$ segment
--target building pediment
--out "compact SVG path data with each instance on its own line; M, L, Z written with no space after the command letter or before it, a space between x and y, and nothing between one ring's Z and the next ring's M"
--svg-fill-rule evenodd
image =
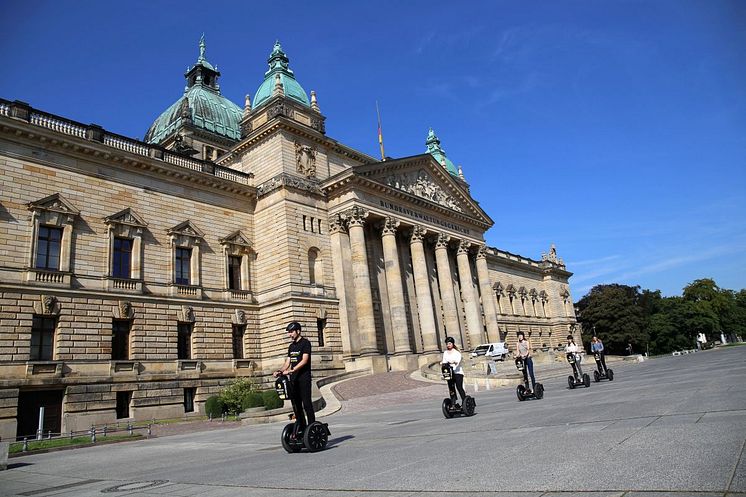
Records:
M132 208L127 208L103 219L106 225L114 224L125 225L142 228L147 227L147 224L141 216L137 214Z
M198 228L194 224L191 220L187 220L167 230L167 234L171 236L183 236L191 238L198 238L200 239L204 237L204 233Z
M218 239L221 245L232 245L244 247L248 248L251 247L251 243L248 237L241 230L237 230L232 233L226 237Z
M28 205L29 210L36 211L43 211L54 212L71 216L77 216L81 212L76 208L59 192L41 199L30 203Z
M466 183L450 174L429 153L416 156L368 164L356 167L349 171L329 179L324 186L329 191L339 184L349 184L352 178L372 184L377 190L387 191L393 194L411 198L419 203L429 205L467 217L486 227L495 224L470 195Z

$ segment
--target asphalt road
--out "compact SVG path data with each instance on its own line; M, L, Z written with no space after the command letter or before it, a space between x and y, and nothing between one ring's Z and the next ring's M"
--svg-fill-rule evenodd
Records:
M324 419L333 433L327 450L316 453L286 454L279 444L281 424L250 426L10 459L11 469L0 473L0 495L102 496L102 491L116 495L234 496L409 496L549 496L702 497L746 494L746 345L616 366L614 382L592 383L590 388L568 389L564 377L547 380L544 400L518 402L512 387L477 393L477 414L470 418L445 419L440 412L440 398L418 399L392 406L376 407L376 395L368 396L369 408L340 412Z

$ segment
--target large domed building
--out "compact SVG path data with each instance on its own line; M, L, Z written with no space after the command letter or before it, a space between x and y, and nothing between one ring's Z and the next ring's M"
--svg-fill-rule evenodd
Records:
M186 73L185 92L156 118L141 141L13 101L0 99L0 147L3 181L15 187L0 189L0 297L4 305L0 320L0 438L33 435L40 405L45 407L45 429L66 433L118 421L189 416L204 412L204 401L235 377L248 377L258 384L270 383L271 373L283 362L287 344L284 326L298 320L313 345L313 368L316 379L350 371L415 370L439 359L447 335L466 351L486 342L515 341L516 331L524 331L538 350L558 349L568 331L577 334L567 269L554 248L535 259L485 245L484 234L495 223L470 194L467 171L456 167L432 129L426 134L423 154L380 160L329 138L316 94L300 85L279 42L271 49L266 73L257 65L257 80L241 83L252 89L242 108L221 95L218 68L208 61L203 38L197 60Z

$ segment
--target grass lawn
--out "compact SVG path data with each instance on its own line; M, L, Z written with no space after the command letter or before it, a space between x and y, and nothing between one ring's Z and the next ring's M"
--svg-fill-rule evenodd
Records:
M78 436L80 437L54 439L50 440L28 440L28 453L39 450L69 446L92 445L90 436ZM127 434L111 435L103 436L97 433L97 442L102 442L117 441L127 439L135 439L142 438L142 435L138 434L129 435ZM23 452L23 442L15 442L10 444L9 449L9 454L19 453Z

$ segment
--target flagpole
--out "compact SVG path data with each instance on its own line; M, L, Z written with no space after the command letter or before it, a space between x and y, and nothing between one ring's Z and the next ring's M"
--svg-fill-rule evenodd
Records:
M378 122L378 138L381 155L381 160L384 161L386 160L385 157L383 141L381 122L380 113L378 103L376 99L376 107Z

